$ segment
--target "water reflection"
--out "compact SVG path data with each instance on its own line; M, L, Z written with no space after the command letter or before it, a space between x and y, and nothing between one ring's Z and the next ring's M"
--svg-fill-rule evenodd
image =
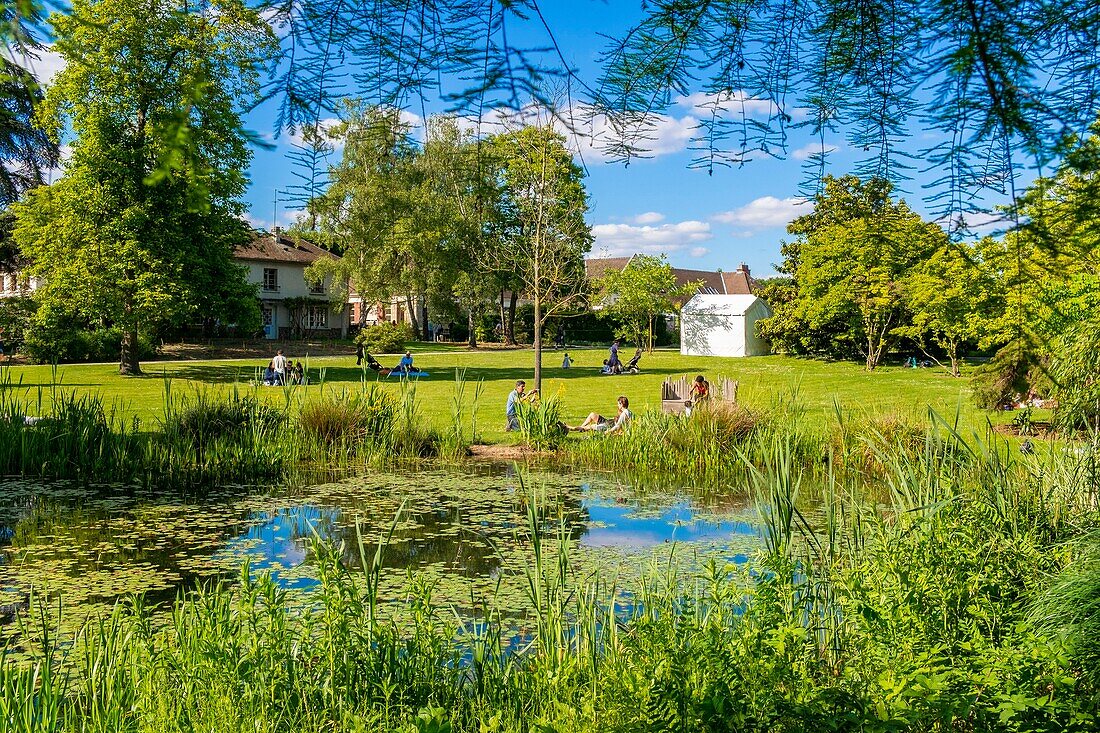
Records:
M166 493L144 494L120 487L88 488L14 481L0 484L0 610L23 605L31 586L63 595L68 608L102 606L127 593L145 593L152 603L169 601L180 589L207 579L235 576L246 557L254 573L268 572L286 589L307 589L316 583L311 573L310 545L314 535L343 545L343 561L351 568L360 564L360 537L365 557L374 557L377 539L393 525L384 563L400 581L408 572L422 571L480 581L515 572L528 558L531 506L541 531L555 537L562 529L572 542L579 562L625 559L675 543L715 552L741 563L759 542L752 510L745 496L725 497L720 503L695 499L684 491L640 492L609 478L547 472L518 475L506 467L478 467L467 470L450 469L376 474L315 486L276 490L230 489L199 499ZM13 614L0 613L0 624Z

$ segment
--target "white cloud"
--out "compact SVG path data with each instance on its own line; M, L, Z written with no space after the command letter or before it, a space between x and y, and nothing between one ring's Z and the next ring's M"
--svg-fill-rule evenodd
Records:
M772 100L758 97L753 97L743 90L736 90L714 94L699 92L677 98L676 104L682 107L704 110L709 114L718 111L728 114L770 118L779 112L777 105Z
M656 224L664 220L665 216L660 213L651 211L633 217L633 223L640 225L649 225Z
M825 143L823 147L821 141L815 141L792 151L791 156L798 160L809 160L812 156L823 153L829 154L838 150L840 146L832 143Z
M36 51L37 58L23 57L16 59L17 64L31 71L40 84L49 85L60 71L65 68L66 62L59 52L55 51L52 46Z
M642 130L629 130L625 136L616 133L609 119L604 115L596 114L590 106L579 103L559 111L557 116L551 118L547 112L534 106L528 106L521 110L507 109L493 109L478 119L473 117L460 119L460 125L464 130L483 135L498 133L525 125L550 123L566 137L570 148L583 157L595 156L598 160L609 160L614 156L606 150L608 141L622 137L649 158L686 151L699 125L698 119L692 115L678 116L656 113L648 118L648 125Z
M618 223L596 225L591 229L595 238L594 252L600 256L627 256L635 253L652 254L668 254L690 250L693 256L703 256L695 253L703 249L698 243L712 239L713 235L709 223L695 220L689 220L681 222L661 224L657 226Z
M718 214L711 218L716 221L750 229L764 229L784 226L797 217L810 212L811 208L805 198L791 197L781 199L771 196L766 196L755 199L742 207Z
M703 257L708 254L709 254L710 250L705 247L695 247L690 250L690 256L694 258L699 258Z

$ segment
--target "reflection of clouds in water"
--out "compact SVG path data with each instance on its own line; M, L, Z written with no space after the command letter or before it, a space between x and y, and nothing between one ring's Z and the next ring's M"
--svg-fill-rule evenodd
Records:
M745 535L754 536L759 532L749 522L696 520L694 508L687 502L675 504L652 516L642 516L637 507L584 502L593 523L580 544L593 547L622 547L645 548L668 542L716 542L728 539L733 535Z
M228 542L222 554L242 556L248 555L254 575L270 571L282 586L290 588L310 588L318 581L308 578L280 578L280 570L292 569L304 563L307 557L308 539L315 530L323 536L327 536L326 528L335 525L341 514L339 509L301 505L255 516L258 521L242 534Z

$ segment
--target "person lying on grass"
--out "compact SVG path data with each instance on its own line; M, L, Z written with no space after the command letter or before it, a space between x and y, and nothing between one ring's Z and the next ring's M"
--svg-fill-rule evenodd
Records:
M592 431L610 434L623 433L633 416L628 407L630 402L626 396L619 396L617 400L618 415L614 420L605 417L595 412L590 413L580 426L572 427L567 426L568 431Z

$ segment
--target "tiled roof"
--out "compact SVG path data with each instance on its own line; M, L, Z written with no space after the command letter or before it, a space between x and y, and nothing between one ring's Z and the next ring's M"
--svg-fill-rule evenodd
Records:
M676 277L678 285L684 285L690 282L703 282L699 292L706 293L723 293L723 285L721 273L677 268L673 268L673 272Z
M745 295L754 294L755 286L755 282L751 276L746 265L742 265L738 269L732 272L722 272L722 278L724 285L724 293L732 295Z
M738 269L732 272L703 271L679 268L672 268L678 284L683 285L690 282L702 282L699 292L705 294L753 294L755 284L746 265L742 264ZM593 258L585 260L586 272L589 279L599 278L612 269L621 271L628 265L633 257L618 257L614 258Z
M268 262L282 262L309 265L324 257L336 258L337 256L304 239L293 238L282 234L277 235L253 233L249 243L237 247L234 251L235 259Z
M603 276L610 270L615 270L622 271L633 257L615 257L613 258L593 258L585 259L586 276L590 279L593 280Z

